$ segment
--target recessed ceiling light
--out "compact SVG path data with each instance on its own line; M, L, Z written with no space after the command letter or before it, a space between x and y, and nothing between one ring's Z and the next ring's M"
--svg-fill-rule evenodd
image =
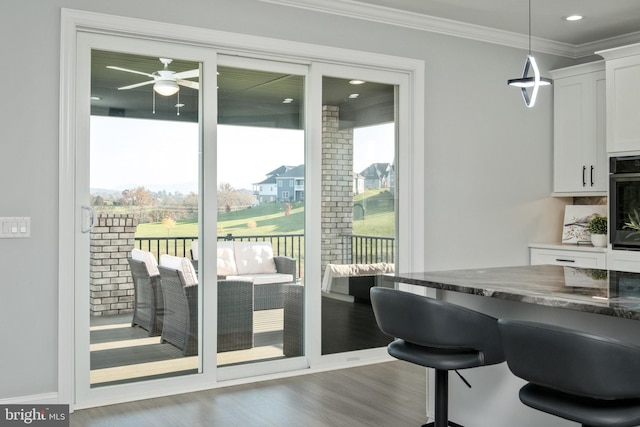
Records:
M353 99L358 98L359 96L359 94L357 93L353 93L349 95L348 98Z
M181 108L185 106L186 105L182 103L179 103L175 104L176 109L177 108Z
M564 20L569 21L578 21L583 19L583 16L581 15L572 15L564 17Z
M349 83L353 85L360 85L366 83L366 82L362 80L358 80L354 79L355 80L350 80Z
M93 100L100 100L103 98L96 96L91 96L90 99Z
M285 98L283 101L283 103L288 104L288 103L292 103L294 101L293 98Z

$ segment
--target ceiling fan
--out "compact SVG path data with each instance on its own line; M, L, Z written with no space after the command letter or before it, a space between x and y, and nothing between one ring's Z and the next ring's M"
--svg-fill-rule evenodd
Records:
M121 87L117 90L124 90L131 89L147 85L152 84L155 92L163 96L169 96L179 92L179 85L198 90L200 86L198 82L187 80L185 79L199 77L199 69L195 69L177 73L168 69L169 64L174 60L166 58L158 58L164 64L164 68L151 74L115 66L107 66L107 68L120 71L143 75L152 78L152 80Z

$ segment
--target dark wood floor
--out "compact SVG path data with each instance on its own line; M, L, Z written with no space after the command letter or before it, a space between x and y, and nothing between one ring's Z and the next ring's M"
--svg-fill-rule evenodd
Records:
M174 396L76 411L70 417L70 427L194 427L201 426L230 427L240 426L245 427L262 426L285 427L291 426L312 427L390 427L419 426L425 422L425 372L423 368L404 362L395 361L385 363L306 375Z

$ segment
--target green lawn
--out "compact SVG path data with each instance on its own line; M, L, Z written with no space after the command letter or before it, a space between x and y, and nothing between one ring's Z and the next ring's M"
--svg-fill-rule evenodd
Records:
M284 234L304 234L304 206L301 202L292 204L290 215L285 215L285 203L268 203L240 211L219 214L217 236L223 236L229 234L236 236ZM388 190L368 190L354 198L354 203L364 208L364 216L354 220L353 229L353 234L389 237L393 237L395 233L395 218L393 198ZM165 228L161 222L142 224L138 226L136 237L192 237L197 236L197 220L192 220L176 221L175 227L170 229Z

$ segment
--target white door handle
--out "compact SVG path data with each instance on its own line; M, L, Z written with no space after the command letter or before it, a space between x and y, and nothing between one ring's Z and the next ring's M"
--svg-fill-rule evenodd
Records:
M81 233L87 233L91 231L97 222L97 216L95 210L91 207L87 205L83 205L81 208L82 215L81 226Z

